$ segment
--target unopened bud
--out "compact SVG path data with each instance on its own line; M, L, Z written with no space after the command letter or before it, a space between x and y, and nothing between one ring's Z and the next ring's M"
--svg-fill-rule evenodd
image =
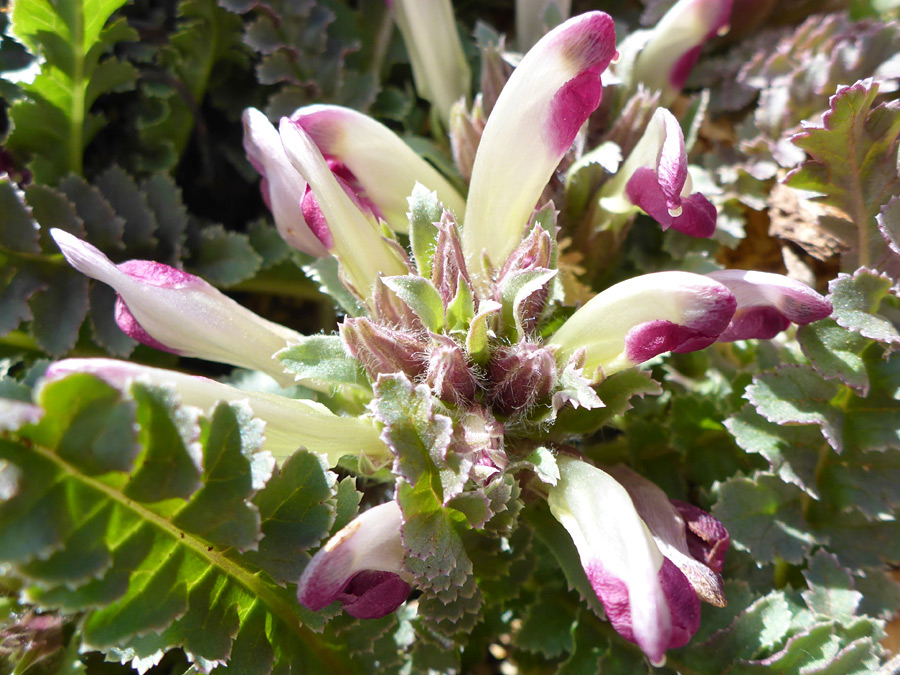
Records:
M467 111L464 101L457 101L450 110L450 129L449 134L453 158L462 176L467 183L470 179L476 152L479 145L485 122L482 100L482 94L477 94L471 113Z
M442 216L441 221L435 224L438 230L432 269L432 283L439 291L445 308L456 295L460 275L468 283L469 278L455 222L452 215L445 210Z
M551 350L536 344L523 342L517 345L497 350L488 365L488 372L491 383L490 395L493 408L504 414L510 414L527 409L550 393L556 383L557 373L554 356Z
M541 268L549 268L550 264L552 248L552 241L549 233L540 224L535 224L531 232L513 251L507 259L498 276L498 286L502 286L504 280L518 272Z
M407 332L391 329L374 323L364 318L352 318L344 321L339 328L341 337L351 355L359 360L366 369L370 377L375 380L379 374L390 374L401 372L413 380L425 373L425 361L426 345Z
M473 373L461 348L451 338L441 338L437 345L432 351L429 358L426 382L433 390L438 397L445 401L455 403L470 402L474 399L477 383Z

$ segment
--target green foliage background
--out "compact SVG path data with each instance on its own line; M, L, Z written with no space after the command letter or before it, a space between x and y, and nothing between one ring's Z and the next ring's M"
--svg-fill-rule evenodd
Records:
M46 232L55 226L88 240L116 261L143 257L182 267L225 289L257 312L309 334L333 331L337 315L359 311L350 300L321 292L336 285L335 268L287 248L274 229L241 146L240 112L251 104L277 116L314 101L354 106L390 124L455 180L447 138L414 92L407 56L383 1L185 0L160 4L142 0L16 0L1 15L0 284L0 673L208 672L261 673L427 672L632 673L651 671L638 649L615 635L589 589L574 550L546 509L526 501L514 480L495 483L482 501L443 507L434 486L442 485L428 453L439 447L446 423L419 388L401 376L381 380L377 410L391 444L404 444L399 502L419 536L409 540L419 596L392 615L373 621L354 621L335 606L314 614L296 603L294 586L311 554L366 503L384 499L389 483L327 466L305 449L275 469L259 461L260 424L239 404L200 411L183 406L172 391L136 384L124 394L85 374L33 389L51 358L108 355L240 381L249 377L138 346L111 322L114 293L71 270ZM677 107L696 164L720 207L719 231L712 241L691 240L640 217L634 226L591 229L584 199L602 172L588 162L568 184L560 223L575 243L560 250L561 262L586 269L579 282L596 290L626 276L663 269L709 270L721 265L779 271L793 263L835 304L833 317L767 342L739 342L652 362L648 372L623 372L597 387L605 409L563 411L555 428L580 436L584 452L601 463L625 462L675 497L706 507L726 525L733 540L725 571L728 608L704 607L701 631L687 647L672 651L662 673L894 673L898 658L883 646L886 626L900 607L896 573L900 558L900 302L900 180L898 172L900 49L896 2L764 2L726 39L709 45ZM514 30L512 2L456 3L457 18L487 97L500 34ZM607 10L631 30L653 22L671 1L574 3ZM638 95L602 133L625 148L648 104ZM323 344L286 353L285 366L309 377ZM320 399L336 408L359 410L367 393ZM30 83L13 75L29 65L39 72ZM364 391L356 370L343 376Z

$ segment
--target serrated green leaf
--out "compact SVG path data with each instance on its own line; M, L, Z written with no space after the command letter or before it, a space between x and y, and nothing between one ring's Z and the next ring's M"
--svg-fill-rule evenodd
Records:
M84 224L84 228L91 243L107 253L111 253L124 248L123 238L125 226L125 222L116 214L112 207L97 188L89 184L78 176L69 175L60 182L59 189L75 207L77 215Z
M404 276L382 277L383 283L419 317L426 328L436 333L441 332L445 324L443 303L439 292L429 280L421 277L411 276Z
M295 374L297 380L306 386L328 392L341 387L352 387L363 392L371 391L370 384L359 362L347 354L339 335L315 335L302 338L299 344L289 346L277 353L277 357L286 370Z
M216 285L231 286L251 277L258 271L262 263L262 259L252 246L247 236L236 232L226 232L222 225L211 225L202 229L196 238L189 241L191 249L190 266L197 275Z
M86 316L88 307L87 286L87 279L82 275L69 268L61 268L42 276L47 288L32 298L29 304L33 317L31 331L40 347L45 351L55 356L61 356L73 348L77 340L79 330Z
M137 421L140 426L139 441L145 449L138 468L132 475L123 492L130 498L145 502L174 498L187 498L200 487L199 444L200 429L196 413L179 407L173 393L162 389L151 388L136 382L131 388L137 404Z
M716 635L704 645L703 651L709 654L712 659L720 661L725 657L733 662L739 659L747 659L759 656L762 652L778 644L789 632L793 618L790 606L782 592L776 591L759 599L738 616L728 629Z
M376 398L372 406L377 419L385 426L380 436L395 456L394 472L404 477L412 486L416 486L421 478L433 473L434 467L440 463L449 446L453 427L451 419L444 415L434 412L434 401L429 388L424 385L413 385L403 373L380 377L375 387Z
M878 85L869 79L850 86L838 86L836 94L831 97L820 127L807 126L790 140L812 158L789 175L786 182L789 186L820 193L816 201L834 208L855 236L839 238L850 250L843 254L845 269L877 265L882 261L887 247L877 228L876 217L885 203L900 190L900 178L896 170L898 139L900 135L900 107L893 101L876 105Z
M14 251L29 253L40 253L39 236L39 231L29 209L25 204L17 187L8 177L4 176L0 180L0 213L3 213L3 219L0 225L0 247Z
M222 532L209 518L222 520L235 503L234 489L225 489L229 483L246 496L257 478L249 460L260 437L242 422L241 412L223 404L209 420L201 419L205 483L189 503L179 498L159 500L172 492L166 482L158 482L149 503L124 494L130 476L120 470L89 476L41 442L52 441L77 458L86 454L83 431L114 415L118 404L107 386L93 377L76 375L50 384L43 389L44 419L39 425L21 430L29 435L28 443L0 437L0 459L10 493L0 504L0 557L27 586L23 591L37 604L83 614L83 648L115 648L137 655L180 647L200 661L231 660L231 672L264 673L294 669L312 673L357 672L349 660L302 624L308 616L297 605L293 590L279 588L264 572L234 549L223 550L185 526L209 532L216 540ZM298 500L315 503L321 495L331 499L333 479L317 494L312 483L288 485L277 482L265 500L257 495L264 524L282 519L296 558L298 540L315 530L314 540L325 537L332 520L330 505L325 505L325 518L294 509ZM287 464L312 462L324 478L325 471L317 457L302 452ZM169 427L179 427L177 408L156 405L156 415L170 415ZM120 425L105 430L127 442L135 432ZM209 512L203 517L190 507L202 501ZM280 535L275 529L266 535L277 543ZM226 504L212 498L215 491L226 498ZM312 617L313 624L321 628L322 617Z
M725 425L743 451L761 454L770 463L770 471L774 472L786 483L792 483L814 498L819 498L816 472L821 450L825 442L821 435L813 426L781 426L769 421L754 411L751 405L747 405L742 410L726 420Z
M735 547L747 551L760 563L772 562L778 558L797 564L802 562L809 551L819 541L817 535L810 531L803 514L802 503L803 493L795 486L786 484L776 477L768 474L757 474L754 478L740 477L732 478L720 485L717 490L719 500L711 511L725 526Z
M861 355L869 343L861 336L841 327L833 319L825 319L801 327L797 333L797 338L802 350L818 373L827 379L836 379L857 390L864 396L868 392L869 383L864 363Z
M116 43L137 40L137 34L122 18L108 23L112 14L124 4L124 0L76 0L60 4L45 0L33 0L29 2L16 2L12 9L11 31L34 53L44 56L40 74L32 82L21 87L26 97L15 102L9 111L14 127L7 141L10 149L17 153L34 157L30 165L38 182L53 183L68 171L81 175L83 150L106 121L89 110L99 95L131 88L138 72L130 63L118 61L115 56L104 56Z
M521 627L515 635L515 644L528 651L538 652L551 659L572 651L574 647L573 631L575 618L572 613L569 599L554 589L545 589L538 592L537 596L524 614Z
M896 308L897 300L891 289L893 282L888 276L871 270L859 269L852 275L841 274L829 284L830 296L834 309L832 316L838 325L860 334L864 337L892 345L900 344L900 332L891 320L879 313L883 306Z
M808 569L803 573L810 588L802 593L802 597L811 611L823 619L832 619L848 625L853 621L862 597L861 593L854 589L853 580L849 571L841 567L836 557L820 549L812 558Z
M333 500L336 481L335 476L324 467L320 459L313 453L302 450L291 456L253 499L261 517L263 538L257 551L246 551L245 557L264 570L276 581L281 584L297 582L310 556L305 551L315 548L329 533L335 518Z
M146 255L153 251L158 243L154 235L158 226L154 213L150 208L145 196L139 189L133 178L118 166L112 166L97 176L94 183L119 217L124 221L123 241L130 251L142 252Z
M89 291L90 321L95 342L112 354L126 359L132 352L138 343L122 331L115 320L115 310L117 295L114 289L104 284L95 283L90 285Z
M198 535L215 545L225 548L232 547L242 551L255 547L261 537L259 511L249 501L255 491L250 455L258 451L262 438L262 422L251 419L249 410L242 411L221 402L212 413L208 429L204 429L204 452L203 485L173 519L174 525Z
M141 182L141 190L157 224L155 235L159 242L159 260L171 264L175 264L180 261L188 224L187 210L182 200L181 191L169 175L157 173Z
M171 170L181 157L196 123L195 114L200 111L212 77L226 69L227 61L243 63L246 51L240 40L242 22L240 18L222 8L213 0L182 0L178 3L177 28L156 55L157 65L178 86L170 87L160 102L167 113L144 122L139 129L146 156L143 162L160 170ZM145 90L145 95L158 99L156 92ZM155 156L164 158L163 162L153 162Z
M633 397L656 396L662 393L662 388L651 376L648 372L636 369L627 369L614 374L592 388L604 405L598 408L581 407L577 409L571 406L561 408L556 422L549 432L554 436L564 438L576 435L588 435L609 424L616 418L632 408L631 400Z
M417 586L423 590L425 597L420 600L421 616L430 628L449 637L471 628L478 615L482 602L481 594L474 580L472 563L465 550L459 530L464 522L464 516L452 509L444 508L428 485L413 486L401 480L398 484L398 499L403 515L401 531L404 546L409 552L404 564L415 577Z
M782 366L774 371L758 375L746 389L745 396L763 417L777 424L795 424L818 425L824 437L835 451L840 452L843 447L842 437L844 418L842 411L831 403L841 388L837 383L825 380L812 369L804 366Z

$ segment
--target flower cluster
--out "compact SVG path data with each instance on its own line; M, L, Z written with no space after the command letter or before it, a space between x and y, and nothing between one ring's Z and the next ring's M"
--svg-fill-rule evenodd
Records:
M445 453L431 460L456 477L443 488L443 505L464 492L482 490L508 472L524 483L535 480L524 458L536 447L529 434L535 427L552 428L564 407L602 407L593 385L666 352L689 352L723 341L771 337L792 323L804 324L830 315L830 304L806 285L772 273L726 270L704 275L671 270L636 277L608 287L573 312L565 309L557 268L557 224L553 207L538 209L543 191L604 94L603 74L617 55L613 22L604 12L591 12L566 21L539 40L514 70L478 137L467 197L388 128L361 113L335 106L309 106L281 120L277 131L261 111L244 112L245 150L264 180L261 191L286 242L312 256L336 256L344 284L359 300L366 315L342 320L338 335L308 338L254 315L197 277L155 262L129 261L116 266L96 248L59 229L51 232L66 258L76 269L117 289L116 323L134 339L161 349L265 372L285 386L295 381L328 392L320 379L285 369L282 356L292 349L314 354L321 339L338 348L331 356L363 371L369 404L366 414L344 417L313 401L242 391L204 378L101 359L63 361L51 367L48 378L89 371L121 387L134 377L174 385L187 404L207 406L216 400L245 401L266 424L265 448L281 461L302 446L322 453L331 467L345 454L397 468L404 460L381 432L379 384L396 377L425 392L452 422ZM598 468L569 448L557 448L558 475L534 489L570 536L589 581L614 628L659 665L667 649L685 644L698 629L700 600L723 606L721 571L729 536L717 521L690 504L670 502L661 490L624 466ZM367 510L339 532L313 557L298 582L298 601L315 611L337 601L358 618L383 617L405 601L416 581L407 564L404 513L394 500ZM716 207L692 188L681 127L670 111L659 107L638 144L596 197L604 209L620 214L647 213L664 227L705 238L716 228ZM686 42L677 70L661 88L671 91L700 42L723 26L730 3L722 2L700 38ZM664 27L678 22L666 16L633 66L640 74L648 51L664 49ZM681 1L675 10L715 4ZM447 96L434 93L436 105L450 106ZM410 13L406 31L418 21Z

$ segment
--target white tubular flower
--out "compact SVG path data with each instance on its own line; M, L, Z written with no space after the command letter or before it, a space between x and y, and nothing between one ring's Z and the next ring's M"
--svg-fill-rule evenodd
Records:
M244 133L243 144L249 160L262 177L260 188L266 205L272 213L278 232L289 245L303 252L316 256L323 256L327 254L326 248L308 226L302 214L300 200L306 189L306 181L287 158L278 132L263 113L254 108L247 108L242 115Z
M710 237L716 229L717 209L700 193L692 193L692 181L688 171L687 157L682 130L674 116L666 108L657 108L643 135L616 174L603 188L600 204L608 212L627 214L641 209L662 225L663 231L671 227L685 234L696 237Z
M385 221L393 231L408 232L408 199L417 181L436 193L444 206L460 218L464 214L465 200L445 178L390 129L367 115L345 107L330 105L314 105L298 109L290 118L306 132L326 159L337 164L332 170L352 189L356 189L359 200L365 200L375 216Z
M494 268L501 267L507 256L521 241L528 221L544 188L584 122L600 103L602 92L601 76L616 53L613 20L604 12L590 12L571 19L544 36L524 57L503 89L485 127L474 163L462 235L463 248L470 271L484 284L486 279L483 255Z
M383 238L379 225L369 209L352 198L337 179L315 143L299 124L288 118L283 118L280 125L280 133L287 156L308 183L310 189L303 198L303 212L307 223L327 249L339 259L347 279L363 300L371 298L375 282L379 275L391 276L408 274L409 270L395 248Z
M437 110L444 125L448 126L451 106L460 99L468 97L471 85L471 73L457 31L450 0L394 0L397 23L403 37L410 58L416 89L419 95L430 102Z
M727 329L718 339L723 342L753 338L770 339L793 323L803 325L828 317L833 310L830 302L803 283L778 274L740 270L721 270L705 275L729 287L737 301L737 309Z
M306 567L298 583L297 593L300 604L316 612L339 600L350 615L363 619L379 618L396 610L410 594L412 577L403 565L406 553L401 540L402 514L396 501L391 501L363 512L336 534L319 550Z
M299 340L299 333L264 319L243 307L200 278L172 267L152 261L132 260L116 265L94 246L60 229L51 229L50 233L71 265L81 273L112 286L118 294L115 319L120 328L133 339L161 350L262 371L268 374L285 386L293 384L293 376L285 375L279 362L272 356L290 342Z
M547 342L557 347L557 362L564 365L579 349L584 349L584 375L598 380L613 373L639 364L667 351L686 352L698 350L711 345L727 327L735 311L736 300L725 285L701 275L678 271L671 271L638 276L615 285L595 296L571 316Z
M661 553L624 487L608 474L585 462L561 455L557 460L561 479L549 490L548 501L551 512L571 536L590 584L600 600L613 627L626 639L637 644L657 667L665 662L665 650L685 645L700 626L700 603L691 585L678 568Z
M648 89L661 92L661 103L665 105L672 101L682 89L690 72L699 58L702 46L713 37L727 32L731 13L732 0L679 0L663 17L651 32L647 42L636 58L632 72L632 86L643 83Z
M321 404L303 399L295 399L269 394L244 391L208 378L134 364L113 359L90 358L86 359L66 359L52 364L45 373L45 380L54 380L75 373L87 373L97 376L117 388L124 390L135 380L174 388L184 404L208 410L221 400L230 403L245 402L255 415L266 423L263 449L269 451L279 461L286 459L301 447L326 455L329 466L335 466L342 456L363 454L375 458L389 457L389 451L380 439L379 433L368 419L335 415Z

